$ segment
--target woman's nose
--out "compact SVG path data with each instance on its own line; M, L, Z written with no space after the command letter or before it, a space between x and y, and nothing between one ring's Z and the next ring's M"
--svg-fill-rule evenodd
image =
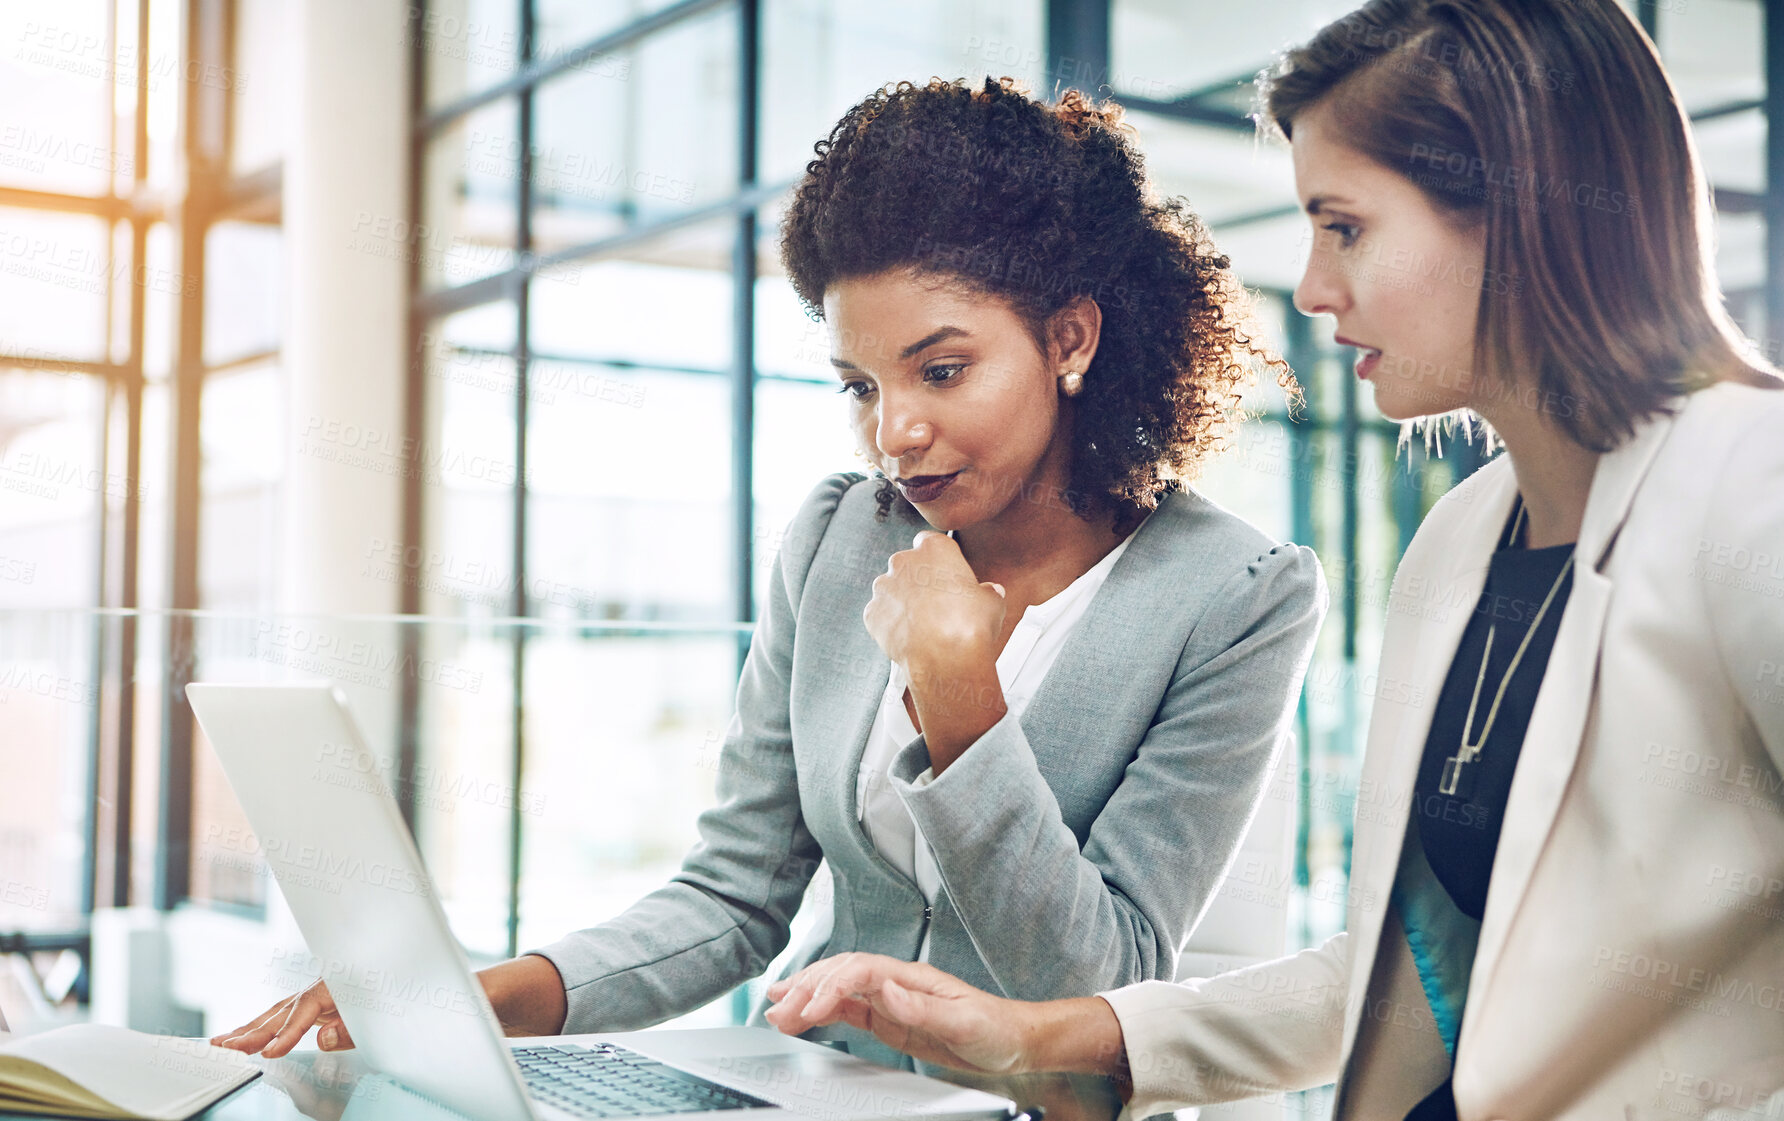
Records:
M1349 295L1346 277L1328 251L1315 244L1308 253L1302 277L1293 291L1293 304L1303 315L1336 314L1348 307Z
M899 461L926 448L933 439L933 426L928 420L918 415L907 400L883 397L878 426L875 435L876 444L883 456L890 460Z

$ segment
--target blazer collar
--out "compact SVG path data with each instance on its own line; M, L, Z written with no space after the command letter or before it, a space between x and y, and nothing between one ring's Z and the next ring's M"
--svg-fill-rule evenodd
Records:
M1688 399L1675 400L1672 410L1643 421L1623 444L1600 457L1595 469L1576 545L1576 564L1603 570L1645 475L1674 424L1677 411ZM1484 574L1517 494L1516 478L1507 465L1501 478L1484 477L1479 480L1480 492L1466 500L1477 509L1475 515L1453 531L1452 546L1439 557L1428 575L1451 577L1478 572L1484 586ZM1466 622L1465 615L1453 629L1457 641Z
M1640 424L1632 436L1616 449L1601 456L1593 478L1576 548L1576 565L1586 565L1602 573L1644 478L1674 425L1677 412L1688 398L1673 402L1673 410Z
M1576 564L1603 571L1645 475L1674 423L1676 411L1686 399L1674 401L1674 410L1643 421L1623 444L1601 456L1595 469L1576 545ZM1453 531L1451 545L1433 563L1430 570L1416 575L1452 578L1478 573L1477 593L1484 584L1484 575L1518 493L1515 476L1507 465L1502 477L1484 476L1479 481L1480 491L1467 499L1477 512ZM1464 615L1445 634L1458 643L1468 616ZM1482 471L1492 471L1493 463Z

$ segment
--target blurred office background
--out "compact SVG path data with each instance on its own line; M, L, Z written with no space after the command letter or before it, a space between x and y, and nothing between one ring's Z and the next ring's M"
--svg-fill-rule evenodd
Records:
M1305 245L1286 152L1254 137L1251 78L1278 52L1352 6L1347 0L912 0L438 0L6 0L0 7L0 952L0 990L45 1017L88 1016L163 1030L220 1031L315 974L231 794L180 696L188 680L338 679L388 766L457 934L477 962L492 961L615 913L674 870L711 791L740 656L782 527L816 479L855 465L822 329L803 314L779 268L775 233L791 184L837 115L881 82L1011 74L1043 94L1074 85L1124 102L1162 190L1187 197L1253 289L1308 398L1296 416L1266 387L1237 447L1200 485L1272 534L1317 548L1334 594L1292 747L1269 791L1269 837L1235 867L1208 950L1231 955L1311 944L1341 926L1356 774L1390 573L1426 509L1481 459L1472 445L1402 449L1320 324L1288 308ZM1716 194L1721 275L1734 316L1761 338L1784 263L1784 138L1768 137L1768 107L1784 96L1784 30L1758 0L1644 0L1629 7L1656 39L1690 112ZM748 1005L741 991L690 1020L727 1023Z

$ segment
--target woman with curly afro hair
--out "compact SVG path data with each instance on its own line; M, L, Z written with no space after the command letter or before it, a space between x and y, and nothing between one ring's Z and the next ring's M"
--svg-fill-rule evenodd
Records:
M703 1005L764 971L791 940L791 922L822 862L829 880L810 895L819 921L782 976L825 956L857 949L925 961L1015 998L1065 997L1173 974L1184 943L1231 864L1289 723L1327 599L1312 551L1278 544L1184 484L1219 441L1257 370L1282 368L1249 334L1244 292L1183 203L1156 198L1118 108L1068 93L1054 106L1027 97L1010 82L934 82L885 88L854 106L818 146L784 222L784 258L795 289L830 331L833 361L871 477L841 473L819 483L789 527L770 580L721 755L717 807L700 818L701 839L674 880L617 918L482 972L495 1009L510 1028L550 1034L642 1028ZM277 1010L231 1046L294 1043L314 1017ZM841 1023L818 1033L889 1065L909 1062L865 1032Z

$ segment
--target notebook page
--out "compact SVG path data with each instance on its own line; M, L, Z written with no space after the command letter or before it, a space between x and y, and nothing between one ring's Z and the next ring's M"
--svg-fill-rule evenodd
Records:
M0 1047L0 1067L8 1057L25 1058L55 1071L128 1112L149 1116L185 1116L208 1098L251 1078L258 1070L245 1054L209 1045L205 1040L152 1035L112 1026L86 1024L69 1026L15 1040Z

